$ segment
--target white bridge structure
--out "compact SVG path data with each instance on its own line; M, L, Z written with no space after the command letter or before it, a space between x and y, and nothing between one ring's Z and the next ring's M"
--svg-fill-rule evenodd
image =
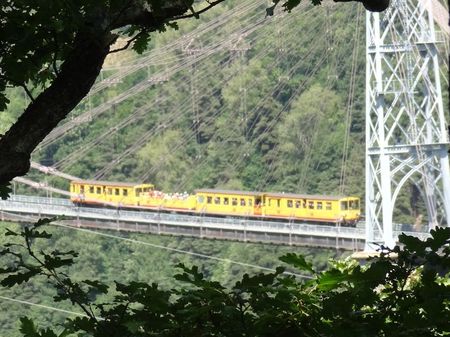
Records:
M391 6L383 13L367 12L366 21L366 210L366 250L373 250L378 243L393 247L397 238L393 230L393 214L397 197L407 181L413 183L419 191L426 205L429 230L439 224L450 225L450 174L448 157L449 145L449 132L444 113L437 44L444 43L444 33L449 34L448 13L438 1L426 0L391 0ZM435 31L435 21L443 28L441 32Z

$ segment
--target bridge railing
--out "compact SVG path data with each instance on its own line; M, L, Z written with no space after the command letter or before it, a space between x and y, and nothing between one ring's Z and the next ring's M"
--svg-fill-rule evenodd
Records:
M310 236L337 239L364 240L365 236L364 222L355 227L331 226L326 225L306 224L240 218L224 217L220 218L203 215L182 214L153 211L142 211L106 208L80 207L63 198L52 198L18 195L13 195L10 199L0 201L0 211L15 212L25 214L34 214L40 216L65 216L77 219L100 220L104 221L153 225L158 224L196 228L207 228L211 229L291 235ZM396 225L394 232L397 236L403 232L425 239L429 237L429 233L414 232L412 226Z
M345 227L310 224L304 224L284 222L225 217L220 218L201 215L192 215L173 213L169 213L154 211L137 211L120 209L81 207L72 204L69 199L37 197L33 196L14 195L8 200L4 201L0 201L0 210L29 213L52 216L57 215L88 219L95 219L97 218L105 220L144 223L162 223L170 225L198 227L206 227L230 230L249 231L317 236L334 238L338 237L345 238L362 240L364 237L364 228L359 228Z

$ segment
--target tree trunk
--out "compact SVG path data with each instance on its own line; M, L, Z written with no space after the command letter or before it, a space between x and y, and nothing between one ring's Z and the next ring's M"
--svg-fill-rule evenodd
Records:
M5 184L17 176L24 175L29 171L31 153L35 148L49 133L88 93L99 73L109 51L109 47L115 37L109 32L95 35L85 32L80 32L76 35L74 46L52 84L39 95L27 108L17 121L0 140L0 185Z

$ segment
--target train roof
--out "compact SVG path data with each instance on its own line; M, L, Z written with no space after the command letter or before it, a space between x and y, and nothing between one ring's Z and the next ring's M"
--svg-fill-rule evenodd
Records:
M270 197L281 198L303 199L314 200L338 200L343 199L348 197L346 196L340 196L320 195L308 195L304 194L284 193L278 193L266 192L265 195Z
M194 193L208 193L227 194L237 195L256 196L261 195L264 193L248 191L231 190L211 189L198 189L194 191L196 192Z
M71 181L71 183L80 184L92 185L111 186L126 187L130 187L130 188L142 185L154 185L152 184L132 183L130 182L113 182L109 181L89 180L85 180L79 179L81 180L75 180Z
M305 199L314 200L338 200L348 198L348 196L341 196L319 195L315 195L297 194L291 193L269 192L262 192L246 191L232 190L210 189L199 189L194 191L197 193L208 193L215 194L213 193L222 194L242 195L251 196L261 196L263 195L271 197L280 198Z

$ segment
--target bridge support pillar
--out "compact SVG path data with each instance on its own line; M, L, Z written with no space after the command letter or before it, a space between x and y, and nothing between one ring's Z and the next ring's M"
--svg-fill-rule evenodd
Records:
M401 189L408 182L418 187L427 210L428 218L428 230L439 224L450 224L450 175L448 158L449 138L443 107L437 45L443 41L435 31L433 17L422 4L428 0L391 0L391 6L383 13L367 12L366 21L366 223L366 250L376 249L378 244L393 246L396 241L393 225L394 206Z

